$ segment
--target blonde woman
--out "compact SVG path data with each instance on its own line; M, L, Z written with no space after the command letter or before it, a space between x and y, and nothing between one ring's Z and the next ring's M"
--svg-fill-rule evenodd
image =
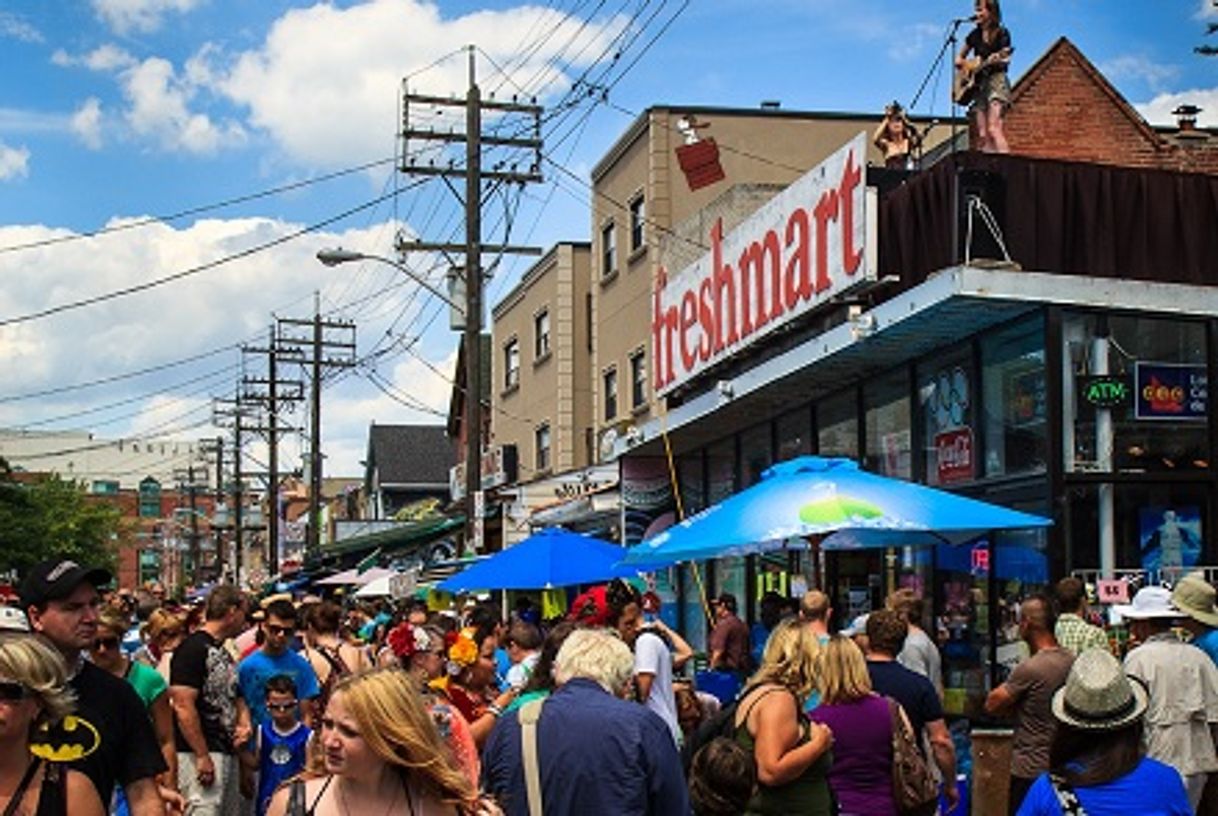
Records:
M758 788L746 811L750 814L834 814L827 778L832 761L830 750L834 742L834 733L824 725L808 723L801 715L805 701L818 685L818 645L815 635L797 619L787 619L776 625L768 640L759 670L753 675L741 696L736 715L736 741L756 759Z
M822 651L820 680L821 704L809 714L811 720L829 726L837 738L834 745L834 762L829 775L829 783L843 813L864 813L870 816L897 816L897 811L892 786L892 715L887 699L873 692L863 653L853 640L839 634L832 637Z
M97 792L88 777L57 762L47 761L31 752L31 736L44 726L61 721L74 710L75 699L66 685L66 668L59 653L33 636L5 635L0 640L0 792L0 811L35 816L66 816L70 809L72 816L101 816L105 812ZM48 744L34 747L39 754L45 754Z
M145 645L133 658L139 661L146 662L159 672L168 684L169 668L173 652L185 636L185 616L159 607L151 613L141 631Z
M321 742L324 753L325 775L283 787L274 797L268 811L269 816L345 816L349 814L401 813L418 815L478 813L477 793L467 776L455 767L411 676L400 668L377 669L343 679L336 689L322 721Z

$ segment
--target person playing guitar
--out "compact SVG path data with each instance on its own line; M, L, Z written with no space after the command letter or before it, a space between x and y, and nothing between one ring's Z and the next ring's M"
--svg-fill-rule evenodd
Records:
M975 7L976 26L967 36L963 47L955 60L956 67L963 75L971 74L973 81L970 110L973 115L979 138L978 148L984 152L1008 153L1009 149L1003 128L1003 118L1010 103L1011 91L1007 73L1012 50L1010 34L1007 28L1002 26L999 0L977 0ZM971 52L973 59L968 58Z

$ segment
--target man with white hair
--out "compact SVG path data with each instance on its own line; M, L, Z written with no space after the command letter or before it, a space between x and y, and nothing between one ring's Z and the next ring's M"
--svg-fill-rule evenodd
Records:
M634 655L620 638L605 629L579 629L568 635L553 663L557 690L543 701L529 703L501 718L488 738L482 757L483 784L497 799L507 816L530 816L530 797L545 814L620 814L624 816L654 816L689 813L687 792L677 749L663 720L648 708L621 699L634 671Z

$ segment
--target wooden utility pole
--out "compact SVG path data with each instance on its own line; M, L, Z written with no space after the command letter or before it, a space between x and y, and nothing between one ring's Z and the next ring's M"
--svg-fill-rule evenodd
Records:
M323 464L321 449L321 383L324 370L350 368L356 366L356 342L355 325L352 321L324 320L320 313L320 296L315 292L315 308L313 317L307 320L283 318L278 319L279 335L276 339L276 347L291 354L310 370L310 393L309 514L305 554L312 557L320 551L321 497ZM302 329L309 329L308 337L303 335Z
M415 128L410 125L410 106L425 106L431 111L463 105L453 98L404 93L404 141L465 142L465 167L420 165L408 158L400 170L411 175L434 175L465 180L464 202L466 229L465 243L436 243L398 238L396 248L401 255L418 251L464 254L465 306L463 337L466 375L464 425L466 442L465 459L465 535L458 548L458 556L463 555L467 546L476 551L482 549L482 511L481 466L483 413L481 352L483 267L481 253L540 255L540 248L508 245L483 245L481 231L482 186L485 179L497 184L514 183L521 184L541 182L541 107L531 102L483 100L476 79L476 50L469 46L469 86L464 103L466 118L465 133L441 132L429 127ZM502 160L494 163L494 170L483 170L484 150L522 151L531 150L533 154L524 171L515 170L520 161ZM524 136L482 134L482 110L493 111L501 116L500 131L529 134ZM514 127L511 118L528 122ZM407 145L402 156L409 157L413 154Z

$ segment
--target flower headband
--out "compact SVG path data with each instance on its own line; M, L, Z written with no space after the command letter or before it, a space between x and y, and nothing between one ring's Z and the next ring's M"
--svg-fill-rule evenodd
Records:
M394 654L402 661L408 661L414 654L430 650L432 645L432 638L423 628L413 625L408 622L402 622L392 629L387 636L387 641Z
M478 658L479 650L475 639L477 631L474 627L467 627L457 632L453 632L446 636L446 641L448 645L448 672L452 675L458 675L463 669L472 665Z

